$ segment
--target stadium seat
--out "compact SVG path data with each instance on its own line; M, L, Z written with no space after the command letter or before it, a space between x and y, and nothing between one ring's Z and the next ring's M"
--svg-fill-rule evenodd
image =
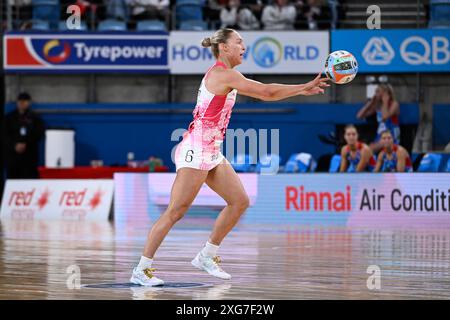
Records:
M450 28L450 0L430 0L430 11L429 28Z
M419 166L418 171L419 172L438 172L440 164L442 157L443 156L439 154L427 153L422 159Z
M334 155L331 160L330 163L329 171L330 173L334 173L339 172L340 167L341 157L340 155Z
M46 31L50 30L50 25L48 21L40 20L33 20L31 26L31 30Z
M110 19L106 19L108 20L101 21L98 26L98 30L101 31L126 31L127 29L126 23L122 21Z
M449 158L446 164L445 172L450 172L450 158Z
M61 31L70 31L74 30L87 31L88 29L88 27L85 21L81 21L79 29L68 29L66 21L60 21L58 25L58 30Z
M278 171L280 167L281 162L281 158L279 155L273 154L268 154L270 155L262 156L260 159L256 167L256 172L261 173L267 173L276 174Z
M251 155L245 154L239 154L233 159L232 163L231 163L236 172L250 172L254 171L254 165L253 158Z
M139 21L137 24L136 30L139 31L167 31L167 27L165 23L159 20L145 20L143 21Z
M180 24L179 30L188 31L201 31L208 30L208 27L206 22L205 21L197 20L190 20L188 21L182 21Z
M311 172L315 171L316 163L313 158L311 154L305 153L297 153L291 155L286 164L284 170L285 173L300 173Z
M49 27L53 29L57 28L60 16L60 0L32 0L31 4L32 6L32 20L41 20L49 22Z
M203 7L206 1L202 0L177 0L176 3L174 13L174 20L176 23L176 27L181 29L181 25L185 22L190 21L203 21ZM200 30L206 30L206 28ZM188 29L183 29L186 30Z

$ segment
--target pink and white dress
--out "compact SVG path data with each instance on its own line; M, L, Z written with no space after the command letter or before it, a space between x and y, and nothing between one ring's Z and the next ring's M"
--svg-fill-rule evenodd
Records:
M226 95L215 95L207 90L205 83L210 71L216 67L228 68L222 62L217 61L206 73L201 83L198 94L196 107L193 112L193 120L190 124L187 132L183 135L183 139L178 145L175 152L175 158L176 170L186 167L202 170L211 170L224 160L225 158L221 152L221 147L236 99L238 90L234 89Z

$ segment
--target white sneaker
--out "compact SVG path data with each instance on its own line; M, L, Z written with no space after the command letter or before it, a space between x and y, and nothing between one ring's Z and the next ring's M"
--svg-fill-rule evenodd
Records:
M147 268L143 270L137 268L133 268L133 273L130 279L131 284L132 283L137 284L144 286L159 286L164 285L164 281L160 279L153 275L153 273L157 270L152 268Z
M211 275L225 280L229 280L231 279L231 275L222 270L219 264L221 263L220 257L216 256L217 257L210 257L204 256L200 253L197 254L197 255L191 262L192 265L197 268L205 271Z

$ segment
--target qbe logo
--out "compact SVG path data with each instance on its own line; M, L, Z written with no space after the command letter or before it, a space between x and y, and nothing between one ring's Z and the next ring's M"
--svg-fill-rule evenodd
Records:
M367 64L372 65L385 65L389 64L395 56L394 51L388 40L384 37L372 37L368 42L365 47L362 54Z
M406 63L413 66L426 65L443 65L449 63L450 59L449 40L448 38L441 36L433 36L430 40L420 36L409 36L400 43L399 52L401 59ZM384 37L372 37L369 40L363 50L362 55L367 64L372 65L390 65L395 56L395 52L390 42Z

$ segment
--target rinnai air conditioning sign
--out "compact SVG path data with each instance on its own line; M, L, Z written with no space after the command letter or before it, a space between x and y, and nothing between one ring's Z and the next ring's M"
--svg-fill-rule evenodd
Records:
M73 220L107 220L111 209L113 195L114 185L112 180L102 180L7 180L3 196L0 215L1 218L36 220L54 219Z
M169 73L168 58L168 35L155 35L135 33L131 34L67 34L63 33L47 34L33 34L11 33L4 36L4 67L7 72L34 71L57 72L130 72Z
M404 30L337 30L331 32L331 37L332 51L343 49L352 53L359 62L359 72L378 72L382 73L393 72L450 72L450 30L440 29L406 29ZM352 38L352 42L347 40Z

